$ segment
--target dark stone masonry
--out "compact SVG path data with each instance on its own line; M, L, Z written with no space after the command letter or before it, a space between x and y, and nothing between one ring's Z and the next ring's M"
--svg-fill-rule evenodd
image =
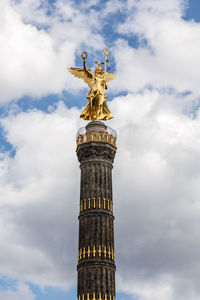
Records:
M81 174L80 201L79 228L79 238L78 261L77 269L78 273L78 290L77 292L78 300L115 300L115 272L114 235L114 225L112 188L112 173L113 163L116 151L116 135L115 131L106 126L103 122L97 121L93 121L88 124L85 129L79 132L77 138L77 156L80 164Z

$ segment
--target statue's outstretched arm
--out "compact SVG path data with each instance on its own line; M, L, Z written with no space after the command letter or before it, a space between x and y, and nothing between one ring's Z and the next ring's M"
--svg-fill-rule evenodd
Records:
M87 52L84 51L81 55L83 62L83 69L85 73L86 73L89 78L92 78L93 76L93 74L90 69L87 68L86 63L87 56Z
M83 60L83 68L86 72L87 71L86 62L86 60Z

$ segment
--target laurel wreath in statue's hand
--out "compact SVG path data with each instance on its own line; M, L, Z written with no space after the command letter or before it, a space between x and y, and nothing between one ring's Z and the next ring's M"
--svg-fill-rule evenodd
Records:
M87 59L88 55L86 51L82 52L81 56L83 61L85 61Z

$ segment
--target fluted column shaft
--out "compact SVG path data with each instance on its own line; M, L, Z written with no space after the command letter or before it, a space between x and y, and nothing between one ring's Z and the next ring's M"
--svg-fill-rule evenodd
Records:
M115 299L115 274L114 237L114 224L112 190L112 166L116 150L116 147L111 143L100 140L96 141L84 142L78 145L77 150L78 159L80 163L81 175L80 200L79 229L79 238L78 261L77 272L78 270L78 288L77 295L80 300L87 299ZM103 125L105 129L107 127L99 121L98 124ZM95 138L98 139L98 131ZM93 121L89 124L95 125Z

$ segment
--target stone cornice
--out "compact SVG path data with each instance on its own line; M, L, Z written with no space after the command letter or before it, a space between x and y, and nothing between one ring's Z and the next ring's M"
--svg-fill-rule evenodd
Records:
M116 147L113 146L106 142L87 142L89 143L80 144L77 148L77 156L80 163L81 164L88 161L92 160L103 161L107 162L111 164L114 162L114 159L116 151Z

